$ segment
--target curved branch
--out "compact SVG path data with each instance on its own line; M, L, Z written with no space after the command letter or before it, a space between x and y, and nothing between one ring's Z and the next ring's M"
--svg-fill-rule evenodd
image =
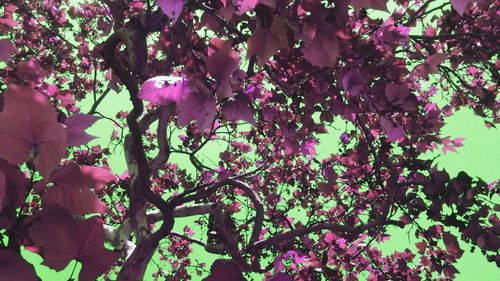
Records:
M125 140L125 148L128 168L131 179L129 219L139 242L131 255L125 262L118 276L118 280L142 280L147 266L159 243L170 231L174 225L173 207L169 206L161 197L150 189L150 171L142 140L142 132L137 121L143 112L143 103L137 96L139 90L138 83L132 75L116 57L117 46L122 42L126 45L130 60L134 69L135 54L134 49L135 44L143 45L147 42L139 42L131 37L139 31L144 31L144 28L136 22L126 28L122 28L113 33L105 42L101 54L105 61L112 69L126 87L129 92L133 108L127 116L127 123L130 131ZM163 222L159 230L148 235L149 228L146 218L146 199L157 207L163 214ZM141 40L146 41L146 35L143 35Z
M205 189L198 190L195 194L183 197L174 197L169 203L176 206L189 202L208 197L222 187L227 185L231 185L243 191L247 197L249 197L256 212L252 234L247 244L246 249L251 248L259 238L262 229L264 218L264 209L263 204L256 192L248 185L240 181L234 179L228 178L210 185L207 185ZM224 225L224 213L220 206L216 206L213 213L216 221L217 228L229 252L233 258L235 260L240 264L245 271L251 271L252 267L248 265L241 255L236 242L232 234L228 232Z
M257 194L251 187L244 183L236 180L230 179L229 182L236 187L244 191L247 196L249 197L253 204L254 210L255 208L256 213L253 231L247 247L250 247L258 240L261 233L264 219L264 207L262 202L260 198Z
M385 225L395 225L402 228L406 225L402 222L388 219L389 214L393 203L393 198L398 186L399 174L394 166L390 163L387 164L390 166L391 173L386 182L386 190L388 190L388 197L383 207L382 213L378 218L359 226L349 226L337 224L323 223L318 224L305 228L292 230L257 242L248 250L253 254L263 249L268 248L278 243L311 233L323 230L329 230L333 232L342 233L359 234L376 227L379 227Z
M87 114L91 115L95 113L96 112L98 107L100 104L104 99L110 91L112 89L108 88L99 96L100 97L96 99L91 108L88 112Z
M256 212L254 227L251 237L248 242L248 246L253 245L257 241L259 237L261 232L264 219L264 209L263 204L256 192L252 188L246 184L240 181L230 178L221 181L213 184L209 186L204 190L200 190L194 194L189 196L173 198L171 201L174 206L178 206L185 203L194 201L199 199L206 198L210 195L215 192L220 188L227 185L231 185L242 190L246 195L252 202Z
M388 220L384 216L380 217L380 218L360 226L348 226L337 224L319 224L302 229L298 229L287 232L256 242L250 250L251 252L255 252L272 246L281 242L293 239L300 236L307 235L307 234L323 230L329 230L333 232L347 233L354 234L359 234L371 229L382 225L387 224L395 225L400 227L404 227L404 223L400 221Z
M159 109L155 109L152 111L147 113L143 116L139 122L139 127L142 133L143 132L144 133L151 125L154 122L159 119L159 110L161 109L157 108Z
M164 109L159 111L158 123L157 132L157 139L159 151L156 157L152 160L150 164L150 168L151 172L155 171L163 164L168 161L170 154L170 146L167 139L166 135L167 123L169 116L169 112Z

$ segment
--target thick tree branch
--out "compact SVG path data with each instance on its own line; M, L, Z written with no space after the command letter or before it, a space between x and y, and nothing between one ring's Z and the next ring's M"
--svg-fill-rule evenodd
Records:
M337 224L319 224L311 226L306 228L298 229L279 234L267 239L261 240L255 243L252 248L248 249L251 253L255 253L260 250L265 249L282 242L292 240L297 237L303 236L311 233L323 230L329 230L333 232L339 233L360 234L368 230L385 225L395 225L400 227L404 227L404 223L400 221L391 220L387 220L386 216L388 212L388 208L387 211L380 218L360 226L348 226Z
M135 47L143 48L146 40L146 35L139 37L143 42L139 42L134 34L148 31L136 21L126 28L122 28L113 33L104 44L102 54L103 58L126 87L129 93L133 108L127 117L127 122L130 132L125 141L125 149L128 168L131 180L129 218L139 243L123 266L118 276L118 280L139 280L143 279L146 268L161 239L168 235L174 224L173 209L161 197L150 189L150 171L142 140L142 132L139 126L138 119L143 114L143 103L137 96L139 90L137 82L130 72L138 70L133 66L136 59ZM163 214L163 222L159 230L151 234L146 233L149 231L146 218L146 199L157 207ZM127 47L132 69L127 70L121 62L116 59L116 49L121 42Z
M229 185L233 186L243 191L247 197L251 200L254 208L256 212L252 234L247 244L247 248L252 247L259 238L262 229L264 218L264 208L262 202L256 192L248 185L242 182L229 178L213 184L208 185L204 188L199 190L194 194L182 197L183 196L176 197L171 199L170 203L174 205L183 204L187 202L191 202L199 199L206 198L224 186ZM245 271L250 271L251 267L246 262L241 255L236 242L232 234L228 232L224 226L224 213L222 209L219 210L220 206L216 206L213 213L216 220L216 224L224 243L232 257L240 264Z
M228 178L214 184L210 186L205 189L202 189L195 193L195 194L184 197L171 199L173 204L183 204L194 201L199 199L206 198L211 194L215 192L223 186L230 185L242 190L246 195L251 200L256 212L254 226L251 237L247 245L251 245L257 241L260 235L262 228L264 217L264 208L262 202L259 197L256 193L251 187L244 183L240 181Z
M169 112L166 110L160 110L159 113L157 132L157 139L159 151L156 157L151 161L150 166L151 174L155 171L162 165L167 162L170 155L170 146L168 142L166 134L167 124L169 116Z

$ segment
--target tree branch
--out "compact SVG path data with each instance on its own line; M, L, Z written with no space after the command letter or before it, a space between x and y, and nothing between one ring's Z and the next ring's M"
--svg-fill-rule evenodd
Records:
M131 63L131 67L135 69L134 64L135 58L135 44L139 44L139 50L146 44L146 35L141 36L142 42L136 41L133 35L139 32L147 32L137 21L126 28L122 28L113 33L105 42L101 53L105 61L113 70L128 90L133 107L127 117L127 122L130 132L125 139L125 149L128 168L131 180L130 197L130 206L128 215L138 243L133 252L124 264L118 275L118 280L142 280L147 266L161 239L168 235L174 224L173 208L162 199L160 195L153 192L150 188L150 171L142 140L142 132L137 121L143 112L143 103L137 96L139 90L138 83L130 73L131 69L127 70L120 61L116 60L116 54L117 46L121 43L125 44ZM146 217L146 199L157 207L163 213L163 222L159 230L148 235L149 228Z

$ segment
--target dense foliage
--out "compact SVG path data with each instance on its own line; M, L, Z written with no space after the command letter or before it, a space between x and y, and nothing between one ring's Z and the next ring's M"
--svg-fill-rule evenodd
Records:
M464 172L452 177L425 154L433 150L456 152L463 139L442 135L443 118L468 107L492 129L500 122L498 96L500 36L499 0L395 0L294 0L85 0L77 1L47 0L25 1L0 1L0 214L0 275L2 280L38 280L34 270L21 254L22 247L42 256L44 265L61 271L74 259L82 264L78 280L93 280L104 274L114 280L144 280L148 264L161 263L154 279L187 280L203 277L207 280L240 280L258 278L269 280L358 280L362 275L371 280L409 280L454 279L464 243L480 250L488 261L500 264L500 221L497 215L498 181L488 183ZM410 249L384 256L379 246L390 230L411 231L418 240L414 253ZM110 138L109 147L86 145L95 138L85 131L99 119L107 119L116 126ZM337 127L345 128L339 138L330 142L338 150L320 159L315 150L322 136ZM112 92L119 93L127 105L114 117L101 114L102 105ZM119 146L124 149L127 172L117 176L107 163ZM201 250L218 258L211 264L195 263L191 252ZM215 162L205 160L202 151L223 144ZM194 167L194 173L181 168L173 159L180 155ZM196 217L194 224L178 226L183 217ZM88 112L80 110L83 102L92 103Z

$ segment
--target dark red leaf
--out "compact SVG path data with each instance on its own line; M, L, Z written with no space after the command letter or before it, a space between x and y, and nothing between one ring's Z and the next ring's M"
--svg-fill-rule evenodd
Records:
M27 190L26 185L27 182L23 174L17 166L11 165L4 160L0 159L0 176L1 174L3 179L3 183L4 197L5 201L0 200L0 211L4 205L9 205L15 207L21 206L24 202ZM0 189L2 189L2 184L0 181Z
M20 63L18 67L18 77L26 81L36 85L37 84L41 84L46 74L46 73L41 67L37 59L31 59L27 61L25 61Z
M38 279L35 272L33 266L24 260L21 255L17 253L10 250L6 250L0 249L0 279L3 281L37 281Z
M370 8L379 10L383 11L387 11L386 2L387 4L388 0L351 0L350 2L352 6L356 8L357 9L366 8Z
M42 202L43 206L63 206L74 215L82 215L92 213L103 213L110 212L109 208L102 202L97 197L89 188L99 189L110 182L118 178L108 171L102 168L80 165L74 163L61 168L54 172L49 180L54 183L54 186L48 189L42 196Z
M243 120L255 125L254 112L253 108L251 106L251 100L248 96L244 95L238 95L234 100L226 102L222 107L223 120L230 121L234 121Z
M305 43L302 49L304 56L304 58L312 64L321 68L326 67L331 67L335 66L339 53L339 42L331 29L325 28L320 29L314 26L305 24L303 30L303 39Z
M184 99L191 91L187 80L183 78L179 77L161 76L157 76L147 80L147 81L142 84L138 96L139 98L148 101L156 103L162 105L166 105L170 103L177 103Z
M28 241L24 243L27 249L33 252L40 254L43 258L43 264L57 271L63 270L74 258L78 252L75 243L75 239L77 236L77 225L72 215L65 209L61 207L49 207L29 217L24 223L27 227L28 231Z
M273 22L270 28L256 28L253 32L251 36L248 40L248 51L247 55L249 58L255 55L257 58L257 64L261 65L265 64L270 57L276 54L278 50L283 49L288 47L288 40L286 34L286 29L282 19L278 18L272 21Z
M457 11L457 13L463 16L463 15L467 9L468 4L472 2L475 2L475 0L451 0L452 7Z
M14 45L10 40L6 39L1 39L0 42L0 61L2 61L7 63L9 62L12 55L17 52L17 50Z
M158 0L157 2L156 0L156 5L160 7L163 13L169 17L172 21L174 23L177 21L183 10L186 0Z
M42 264L58 271L64 269L71 260L75 259L83 264L81 269L79 279L81 281L92 281L111 267L119 259L119 253L108 250L104 248L104 232L102 220L98 217L94 217L84 220L75 220L71 214L62 207L49 207L27 219L24 224L28 229L28 239L25 243L27 249L41 254L44 260Z
M211 270L211 274L206 278L202 281L243 281L247 280L243 276L242 271L238 264L231 260L226 260L220 259L215 261L212 265Z
M84 114L77 114L70 115L65 121L67 138L67 146L79 146L83 145L96 138L97 137L87 134L89 133L84 132L95 123L100 117Z
M211 126L215 117L216 109L216 105L214 97L211 95L209 91L201 82L196 79L191 79L191 91L180 101L176 104L176 112L178 116L177 125L180 126L186 126L192 121L196 121L199 129L203 131Z
M78 245L76 259L77 260L82 263L82 269L79 276L79 281L92 281L109 269L119 258L119 253L104 248L104 233L102 220L97 217L92 217L92 218L78 222Z
M66 152L66 134L63 125L57 122L57 115L52 106L45 96L34 90L29 87L15 84L10 84L8 89L5 94L5 105L4 109L0 114L0 157L12 164L19 164L28 160L33 149L35 149L35 166L42 176L48 177L54 168L59 162Z
M457 239L456 236L448 232L444 232L443 235L443 241L446 247L446 250L451 254L457 259L461 257L463 253L463 251L460 247Z
M94 188L99 189L111 182L117 180L116 176L110 172L102 168L83 165L79 165L75 163L72 163L61 168L55 171L52 175L48 180L58 186L79 189L85 189Z

